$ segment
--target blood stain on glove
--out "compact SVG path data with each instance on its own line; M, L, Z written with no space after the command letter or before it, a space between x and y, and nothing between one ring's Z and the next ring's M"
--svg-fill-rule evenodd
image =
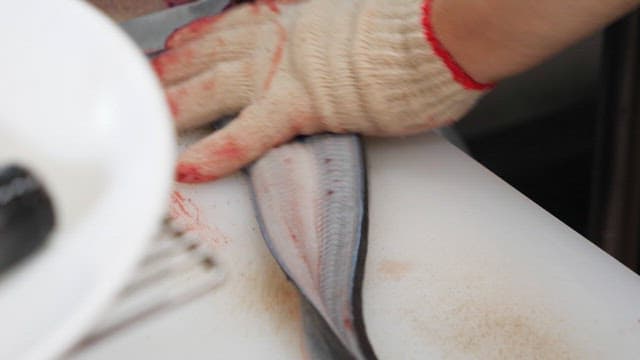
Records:
M189 61L194 58L194 53L192 49L188 48L184 48L179 52L171 51L173 50L166 51L160 56L156 56L151 60L151 64L154 70L158 76L161 80L166 80L167 68L169 73L175 73L177 69L179 69L182 63Z
M202 34L207 33L211 28L213 24L220 20L224 16L226 11L231 8L242 3L253 2L244 0L236 1L231 0L223 10L222 14L208 16L197 19L184 26L177 29L166 38L165 45L165 49L169 49L174 47L181 43L183 39L189 39L198 37Z
M180 43L181 39L188 38L193 38L197 37L201 34L205 33L210 29L213 24L221 19L224 14L208 16L195 20L188 24L173 31L167 38L165 42L165 49L170 49L174 47Z
M179 114L179 110L177 101L175 99L168 97L167 96L167 101L172 115L173 115L174 118L177 118Z
M189 183L198 183L216 180L218 178L213 175L204 175L201 171L199 167L192 164L182 163L177 166L176 173L176 179L178 182Z
M184 98L184 97L188 96L188 92L185 88L181 88L176 92L171 94L169 93L166 94L167 103L168 103L171 113L175 119L179 118L180 112L181 114L180 107L180 98Z
M485 92L471 89L459 83L428 37L429 33L423 23L428 14L421 10L424 0L407 1L387 0L355 0L344 13L342 3L322 0L258 0L216 16L197 20L176 31L167 41L167 49L153 65L160 77L170 101L178 130L200 126L219 117L236 113L241 114L228 127L194 145L182 155L176 175L179 181L193 183L224 176L245 166L268 150L297 136L326 132L337 133L352 132L380 136L399 136L427 130L450 123L442 119L457 119L466 113ZM239 154L233 146L227 147L225 141L233 138L243 149ZM363 28L351 37L349 30ZM184 52L192 49L193 55L184 57ZM333 21L334 16L347 16L339 21ZM298 3L295 8L288 9L286 4ZM331 44L322 40L332 38ZM341 24L342 28L335 28L334 24ZM214 79L216 84L205 84ZM342 49L336 53L330 49Z
M282 60L284 51L284 47L287 40L287 32L285 28L279 22L275 22L278 29L278 43L272 57L271 66L268 73L264 86L265 91L270 88L274 78L277 70Z
M235 160L243 158L245 156L245 152L243 148L232 138L228 138L220 147L216 147L213 155L217 157L221 157L227 159L235 159Z
M259 11L259 5L265 4L271 11L277 14L281 13L279 7L278 9L277 2L274 0L259 0L253 3L254 7L254 8L258 13Z
M209 81L202 83L201 88L202 90L207 92L210 93L215 90L216 86L216 85L215 81L211 80L212 81Z

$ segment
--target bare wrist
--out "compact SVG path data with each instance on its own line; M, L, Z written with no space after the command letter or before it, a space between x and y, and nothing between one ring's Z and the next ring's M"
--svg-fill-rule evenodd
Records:
M529 69L568 46L613 21L638 5L638 0L586 0L582 1L538 0L433 0L432 19L434 30L440 40L464 70L478 82L496 82Z
M523 34L515 34L520 31L519 27L513 27L510 20L502 18L507 9L496 9L492 7L491 0L471 0L467 1L449 0L435 0L433 6L433 21L435 30L441 40L464 69L479 82L497 82L525 70L537 61L539 51L530 46L526 46L517 40L524 38Z

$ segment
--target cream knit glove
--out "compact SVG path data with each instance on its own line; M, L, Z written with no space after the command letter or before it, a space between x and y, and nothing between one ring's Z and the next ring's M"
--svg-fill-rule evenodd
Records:
M201 19L175 32L167 41L167 50L152 62L164 86L179 129L199 126L222 116L240 112L239 116L224 128L195 144L182 155L177 172L178 181L197 182L212 180L237 170L270 149L300 134L353 132L380 136L412 134L448 124L462 117L490 86L477 83L463 72L437 40L430 26L430 0L310 0L306 1L272 1L239 6L217 17Z

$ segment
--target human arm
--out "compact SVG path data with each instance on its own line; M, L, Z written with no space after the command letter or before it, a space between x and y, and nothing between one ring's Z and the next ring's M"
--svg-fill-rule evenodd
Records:
M637 0L472 0L448 0L433 2L433 21L435 30L441 41L462 67L477 80L489 82L498 81L527 70L543 61L568 46L602 28L635 8L640 4Z

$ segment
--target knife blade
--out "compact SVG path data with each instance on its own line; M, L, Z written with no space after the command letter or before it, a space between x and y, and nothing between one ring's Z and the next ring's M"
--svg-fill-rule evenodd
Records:
M155 53L163 50L167 38L172 32L194 20L201 17L214 15L219 13L229 4L230 0L202 0L192 3L172 8L133 19L121 23L121 26L128 35L148 54Z

